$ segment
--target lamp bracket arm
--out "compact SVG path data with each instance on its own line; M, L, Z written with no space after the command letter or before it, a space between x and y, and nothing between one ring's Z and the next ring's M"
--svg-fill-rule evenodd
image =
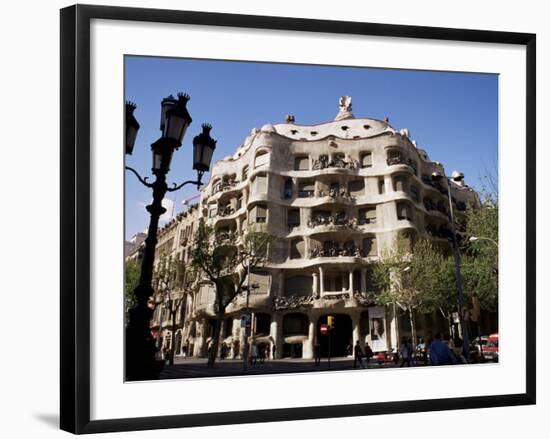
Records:
M178 185L175 184L177 183L173 183L173 185L171 188L167 188L168 193L169 192L173 192L176 191L180 189L184 186L190 184L196 185L199 189L202 184L200 180L195 181L193 180L188 180Z
M147 187L152 188L153 186L153 184L147 182L148 178L149 177L141 177L139 173L133 168L129 166L125 166L125 169L130 171L135 174L135 175L141 183Z

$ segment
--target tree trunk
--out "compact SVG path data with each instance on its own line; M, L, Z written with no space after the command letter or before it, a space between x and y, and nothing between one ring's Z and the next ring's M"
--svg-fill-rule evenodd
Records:
M208 366L213 366L217 357L218 348L219 344L219 340L225 312L223 311L217 313L216 320L216 324L213 336L212 343L209 349L208 358Z
M409 317L411 329L411 334L412 342L413 346L416 346L417 340L416 322L415 321L414 310L413 308L409 308Z

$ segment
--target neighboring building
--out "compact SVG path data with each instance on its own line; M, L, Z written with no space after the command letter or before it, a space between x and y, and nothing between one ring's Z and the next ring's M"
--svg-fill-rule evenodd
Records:
M148 234L140 232L129 238L131 239L125 242L125 259L132 255L135 255L142 244L145 240Z
M179 216L159 231L156 264L169 258L178 262L177 280L172 295L183 300L177 313L176 355L205 356L214 329L213 290L206 284L195 290L186 288L186 268L189 264L193 232L200 217L214 226L218 232L241 235L251 224L261 223L274 238L268 266L252 271L251 281L259 286L251 291L250 302L253 313L252 334L258 346L277 358L286 357L312 358L315 340L319 340L323 356L328 352L327 337L320 335L320 325L326 323L328 314L336 316L332 340L332 356L344 355L351 344L368 342L375 351L397 348L400 336L411 335L407 316L394 317L392 309L375 305L371 268L383 251L390 248L398 236L404 239L426 238L443 247L448 246L447 190L445 183L434 183L430 176L435 172L444 174L443 165L433 160L410 139L408 130L395 131L387 121L354 117L351 111L351 98L340 99L340 111L334 121L312 126L298 125L290 115L285 123L254 129L234 155L214 163L209 183L203 188L199 205ZM240 297L228 307L221 338L229 349L228 358L242 356L244 331L239 326L245 298ZM468 204L478 204L477 194L463 182L462 174L456 172L451 187L456 214L459 220ZM448 330L446 323L433 314L418 316L418 335L425 335L426 330ZM157 295L152 330L157 333L172 325Z

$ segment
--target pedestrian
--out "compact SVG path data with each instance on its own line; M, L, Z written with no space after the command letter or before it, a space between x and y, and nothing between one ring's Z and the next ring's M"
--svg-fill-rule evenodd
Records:
M451 349L451 351L454 355L457 363L463 364L467 364L468 363L463 353L463 342L461 338L457 337L453 340L453 345Z
M320 365L321 357L321 346L318 340L315 343L314 347L315 361L315 366L319 366Z
M165 364L169 364L170 354L169 350L168 345L164 345L166 346L163 349L163 359L165 363Z
M251 365L254 366L255 366L257 362L258 352L258 348L255 342L253 342L251 346Z
M456 363L456 360L450 349L448 345L441 340L441 333L436 333L432 342L429 347L430 358L431 364L435 366L442 365L448 365Z
M374 355L374 354L371 348L367 342L365 345L365 357L366 359L365 364L367 368L368 368L370 360Z
M359 340L357 340L354 349L354 368L357 368L357 364L359 364L360 368L364 368L363 360L364 354L362 348L361 348Z
M400 367L403 367L405 363L407 363L407 367L411 367L412 355L412 343L411 339L404 339L400 349L401 362Z
M427 356L426 345L422 337L419 337L418 343L416 347L416 357L422 361L425 366L427 363Z

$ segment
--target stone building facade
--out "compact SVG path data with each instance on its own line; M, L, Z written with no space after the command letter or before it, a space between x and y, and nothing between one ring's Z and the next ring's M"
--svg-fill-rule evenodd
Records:
M207 284L193 290L185 288L186 269L189 265L190 249L198 220L202 218L230 239L246 232L251 224L261 223L274 238L268 265L251 273L251 283L258 287L251 290L249 299L253 314L252 339L271 358L296 357L313 358L315 342L319 342L323 356L328 353L328 338L320 334L320 325L327 322L327 315L335 316L335 326L331 336L331 356L345 355L349 345L368 342L375 351L397 348L401 336L411 335L408 320L390 307L375 306L371 267L399 236L404 239L427 238L446 247L449 228L446 180L435 182L431 177L433 172L445 175L443 166L418 147L406 129L396 131L387 121L354 117L351 110L351 98L340 99L340 109L334 121L310 126L297 124L292 116L287 116L286 122L254 129L234 154L214 164L209 182L202 190L199 204L177 217L160 231L156 262L165 261L167 256L178 263L178 287L169 293L175 298L179 298L175 330L176 355L205 356L214 330L213 292ZM242 355L244 331L239 325L245 302L244 297L239 297L228 308L221 334L228 358L237 358ZM451 184L454 212L459 221L468 204L478 204L477 194L464 183L462 174L455 172ZM171 323L158 295L151 328L171 343ZM446 329L444 322L439 322L435 315L420 315L417 322L419 335L428 330Z

